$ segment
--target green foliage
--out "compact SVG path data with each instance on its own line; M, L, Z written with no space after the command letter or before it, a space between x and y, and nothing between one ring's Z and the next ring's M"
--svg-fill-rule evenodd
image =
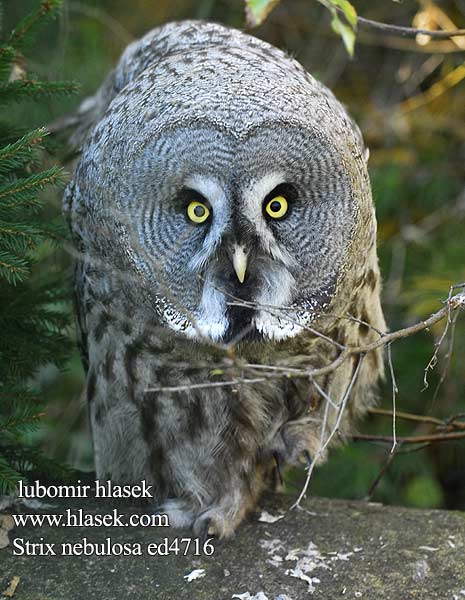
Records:
M61 305L68 294L56 275L38 275L38 251L42 244L60 239L61 228L43 217L44 200L40 193L61 181L61 169L55 166L36 172L43 141L47 134L44 128L33 129L14 139L21 127L5 121L0 123L0 283L0 493L12 492L20 479L31 471L48 474L64 470L27 443L27 436L38 427L44 414L40 396L33 388L34 377L40 367L51 362L62 366L68 351L68 342L64 332L69 318ZM59 0L43 0L37 10L24 18L0 47L0 105L15 103L26 97L35 99L70 92L75 88L75 84L41 81L29 77L21 70L15 72L15 64L23 59L21 51L29 46L37 29L57 13Z
M42 0L38 8L34 11L26 15L17 25L12 31L6 41L5 46L13 50L14 56L31 46L35 39L37 32L50 20L56 17L58 10L61 6L62 0Z
M350 56L354 56L355 34L357 22L357 14L355 9L351 3L347 0L317 0L330 11L332 17L331 24L332 30L340 36ZM259 25L263 22L274 7L280 0L245 0L247 21L250 27L255 27ZM341 12L343 17L341 19Z
M332 30L341 37L346 49L350 56L353 56L355 43L355 32L357 21L357 14L351 3L346 0L317 0L322 4L330 11L332 16L331 24ZM342 11L344 19L341 19L338 9Z
M439 508L443 503L443 495L441 487L433 477L429 476L417 476L410 481L405 490L405 503L408 505L420 508Z

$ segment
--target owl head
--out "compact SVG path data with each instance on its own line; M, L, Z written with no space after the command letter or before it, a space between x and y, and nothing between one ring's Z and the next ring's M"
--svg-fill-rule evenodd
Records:
M168 327L192 338L226 342L244 339L280 340L296 335L330 305L337 294L345 293L341 282L356 262L363 262L363 251L357 241L366 229L374 228L371 197L360 135L343 108L326 88L314 80L297 62L283 55L257 57L257 49L241 48L241 53L189 53L188 64L176 53L160 61L154 69L147 68L117 94L87 144L73 183L87 227L77 227L86 252L99 256L106 266L134 274L123 291L137 308L153 314Z

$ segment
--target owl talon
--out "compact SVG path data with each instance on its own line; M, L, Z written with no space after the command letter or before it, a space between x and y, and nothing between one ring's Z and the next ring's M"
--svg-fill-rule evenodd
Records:
M312 464L312 459L310 454L308 450L304 450L304 452L303 452L307 465L308 468L310 468Z
M320 446L320 433L307 423L301 423L296 422L285 424L273 440L271 449L275 462L278 475L282 482L282 465L287 464L291 465L304 462L308 468L313 463L312 456L317 456Z
M193 531L195 535L199 539L202 544L208 539L218 534L211 518L207 518L199 517L195 522L193 526Z
M214 536L214 528L211 524L211 519L207 519L204 524L200 534L199 535L200 542L203 544L207 541L208 538Z

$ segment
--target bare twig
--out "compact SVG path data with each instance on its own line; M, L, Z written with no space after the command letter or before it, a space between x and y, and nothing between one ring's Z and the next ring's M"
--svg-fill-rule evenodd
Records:
M438 342L435 343L435 350L430 360L425 368L423 381L424 385L423 391L429 387L429 384L427 379L428 375L428 372L433 370L437 363L438 359L438 354L441 346L448 332L451 321L451 306L450 301L452 297L452 293L455 288L462 287L459 283L459 286L451 286L448 297L446 301L447 313L447 319L446 324Z
M442 420L437 418L425 415L418 415L406 412L397 411L396 416L397 419L401 419L420 422L423 423L438 425L440 426L446 424ZM393 411L385 409L373 408L368 410L369 413L375 415L386 416L393 417Z
M247 379L243 378L227 381L213 382L194 384L183 385L170 387L165 387L147 388L145 392L165 392L169 393L187 391L195 389L199 389L236 386L244 384L255 384L264 382L268 379L264 376L263 378Z
M424 35L436 40L445 40L459 36L465 36L465 29L441 30L432 30L394 25L384 23L358 16L357 17L357 26L362 29L374 30L382 32L384 34L410 38L414 38L418 35ZM338 12L342 15L344 15L342 10L338 8Z
M463 292L447 298L445 306L425 320L406 328L385 334L377 340L366 345L349 347L345 347L335 359L327 365L314 369L289 367L282 371L279 367L268 366L270 372L258 381L254 379L248 379L234 380L240 383L257 383L262 382L266 379L278 379L283 377L304 378L313 378L333 372L352 355L364 355L396 340L405 338L429 328L451 313L450 311L465 307L465 293ZM189 386L178 386L174 388L169 387L153 388L146 391L171 392L189 389ZM207 382L199 384L195 384L197 388L221 387L221 385L234 385L230 382ZM239 365L246 370L248 365ZM452 286L452 290L461 286ZM263 364L260 368L267 369ZM258 368L258 365L253 365L253 368Z
M414 444L429 443L449 441L452 440L465 439L465 431L459 431L461 432L441 433L437 433L415 436L397 437L397 444ZM351 439L355 441L371 441L389 443L393 444L393 437L391 436L364 434L354 434Z
M364 356L365 355L360 353L357 364L343 397L338 406L338 413L335 425L325 441L323 443L326 425L329 402L326 403L325 414L322 425L320 444L319 449L309 465L306 480L299 496L295 503L289 508L293 509L299 507L301 502L306 495L313 471L316 464L325 451L328 446L339 429L340 424L349 398L354 384L357 379Z
M366 500L369 501L372 499L373 495L381 480L384 475L393 461L394 457L398 452L402 445L396 440L396 446L393 445L390 452L388 453L387 458L379 472L377 476L370 487L367 494Z
M431 41L424 45L420 45L413 39L409 39L402 37L397 37L366 31L360 31L357 36L357 43L367 46L372 46L381 47L399 50L405 52L409 52L432 55L437 54L443 55L450 54L463 53L463 50L457 47L451 40L437 41Z
M391 378L392 388L392 407L393 405L392 414L393 444L391 450L391 455L395 452L397 444L396 433L396 398L398 390L392 360L391 345L392 341L391 343L387 344L387 350L388 360Z
M455 338L456 325L459 314L460 313L456 313L452 319L450 339L446 354L444 358L445 360L444 366L442 370L441 375L434 392L432 400L433 406L436 401L441 387L447 376L452 356L453 349Z

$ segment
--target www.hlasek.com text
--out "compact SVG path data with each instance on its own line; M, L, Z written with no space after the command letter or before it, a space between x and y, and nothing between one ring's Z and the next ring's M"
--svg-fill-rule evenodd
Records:
M169 522L168 515L163 513L149 514L128 514L120 513L117 509L113 509L109 512L105 514L99 514L89 513L81 509L66 509L63 514L13 514L12 517L16 527L41 527L45 526L52 527L156 527L169 527Z

